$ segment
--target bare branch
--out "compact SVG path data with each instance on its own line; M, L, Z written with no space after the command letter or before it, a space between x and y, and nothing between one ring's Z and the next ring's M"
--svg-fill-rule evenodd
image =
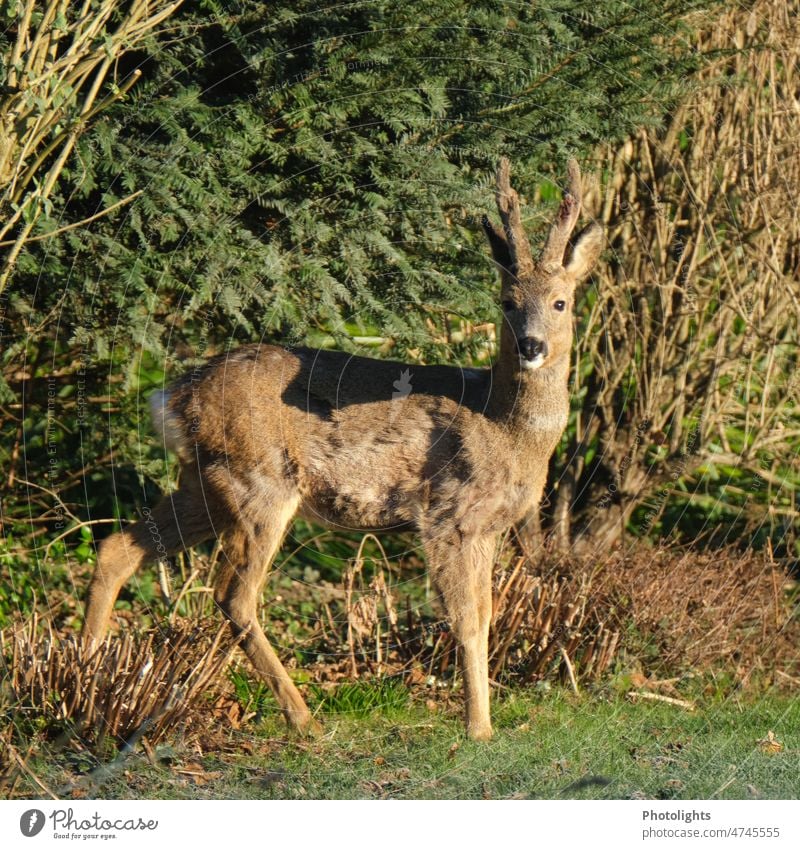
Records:
M41 4L29 0L20 4L15 22L10 29L13 45L2 59L7 80L0 102L0 246L7 249L0 259L0 288L2 292L39 219L43 215L77 141L95 117L126 93L141 75L136 71L120 84L108 85L120 56L137 47L147 34L154 31L180 6L183 0L135 0L124 4L111 0L101 0L96 4L70 4L65 0L50 0ZM47 239L51 233L33 236L35 240Z

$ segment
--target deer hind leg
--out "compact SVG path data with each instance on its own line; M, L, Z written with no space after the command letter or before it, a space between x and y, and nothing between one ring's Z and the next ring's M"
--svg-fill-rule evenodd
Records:
M123 585L142 565L171 555L211 537L215 530L203 501L191 490L179 490L164 499L141 520L119 532L109 536L100 544L97 562L89 588L82 634L88 641L99 641L104 638L116 599Z
M488 643L492 606L492 571L495 548L495 537L485 536L461 541L439 538L427 541L425 546L432 578L443 600L454 635L461 651L465 694L465 719L468 736L475 740L489 740L492 735L490 712L488 657Z
M296 511L298 500L293 497L278 505L273 503L256 517L241 516L238 526L230 535L225 545L225 563L219 575L215 589L215 599L229 620L234 635L242 638L240 645L257 673L270 687L289 726L302 733L315 733L319 728L294 683L267 639L258 619L258 604L262 588L270 566L282 540L289 522Z

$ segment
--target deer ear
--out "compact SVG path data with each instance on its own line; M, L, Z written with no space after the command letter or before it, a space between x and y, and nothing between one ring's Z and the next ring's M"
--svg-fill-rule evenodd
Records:
M510 271L512 263L510 248L505 234L490 221L488 217L484 215L481 222L490 244L494 261L503 268Z
M565 264L565 271L576 283L580 282L588 276L596 263L603 248L605 240L602 227L596 223L592 223L585 227L575 240L568 260Z

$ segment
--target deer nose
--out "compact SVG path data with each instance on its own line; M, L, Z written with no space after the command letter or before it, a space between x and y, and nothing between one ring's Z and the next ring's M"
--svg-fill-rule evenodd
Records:
M520 356L529 361L533 361L540 356L544 358L547 354L547 346L544 341L533 337L526 337L518 340L518 345Z

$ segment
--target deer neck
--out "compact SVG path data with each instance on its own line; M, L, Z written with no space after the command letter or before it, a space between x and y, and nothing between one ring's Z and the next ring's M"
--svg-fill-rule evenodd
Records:
M532 371L520 369L515 346L503 339L501 345L501 355L492 370L492 388L487 412L498 421L504 422L511 432L529 438L532 432L563 432L569 409L568 377L570 361L569 353L540 368Z

